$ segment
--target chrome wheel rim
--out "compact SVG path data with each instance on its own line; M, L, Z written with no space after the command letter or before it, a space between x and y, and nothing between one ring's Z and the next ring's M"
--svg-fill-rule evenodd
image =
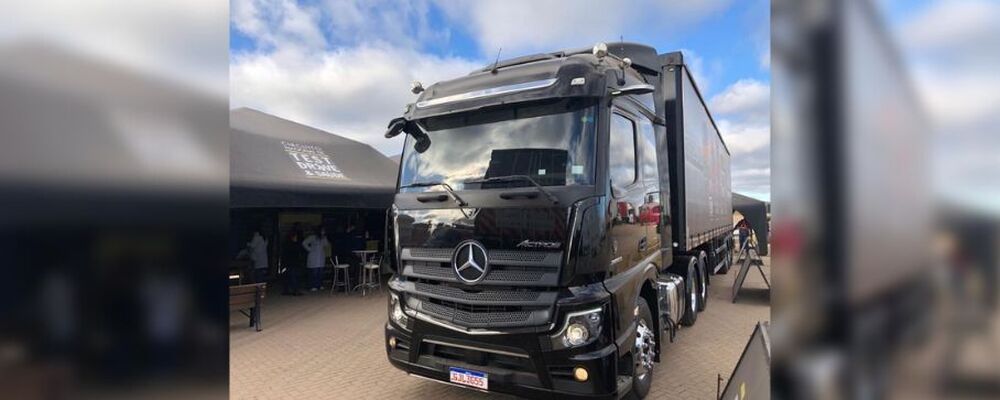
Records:
M706 278L705 280L703 276L700 276L700 289L701 295L703 299L707 297L707 283Z
M641 380L645 378L653 368L653 363L655 343L655 337L654 333L648 326L645 320L640 318L638 324L636 334L634 355L636 372L636 376Z
M689 303L689 307L692 312L697 312L697 294L698 290L695 286L696 282L696 277L692 275L689 278L691 281L690 285L688 285L689 289L689 298L690 296Z

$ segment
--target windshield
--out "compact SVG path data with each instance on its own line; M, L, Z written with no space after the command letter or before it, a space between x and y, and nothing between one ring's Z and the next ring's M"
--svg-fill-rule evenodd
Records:
M528 179L514 179L474 183L470 181L516 175L527 176L543 186L592 185L594 181L594 157L596 142L596 102L573 99L532 105L466 113L454 116L428 118L421 121L432 144L421 154L413 149L413 137L407 136L401 161L402 166L400 180L401 191L439 191L440 187L405 187L414 184L436 182L448 184L455 190L534 186Z

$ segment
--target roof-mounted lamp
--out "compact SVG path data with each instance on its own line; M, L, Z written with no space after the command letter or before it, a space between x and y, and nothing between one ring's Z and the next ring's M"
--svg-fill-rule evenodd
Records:
M599 43L595 44L592 50L593 55L599 59L602 59L608 55L608 48L606 43L602 42L597 42Z

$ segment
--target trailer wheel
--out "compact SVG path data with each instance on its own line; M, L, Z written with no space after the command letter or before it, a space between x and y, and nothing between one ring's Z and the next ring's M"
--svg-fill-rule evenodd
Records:
M706 253L703 251L699 253L698 260L699 277L698 292L698 312L703 311L707 308L708 298L708 272L707 257Z
M697 259L690 256L687 260L687 264L685 276L685 289L686 295L685 306L685 310L680 321L681 325L686 326L693 326L697 320L698 308L698 284Z
M727 249L726 253L724 256L724 260L723 264L718 273L719 274L723 275L727 274L730 268L732 262L732 258L731 251Z
M655 327L649 305L645 299L640 297L637 302L638 310L636 335L632 352L633 362L632 387L628 395L629 399L643 399L649 393L652 383L655 352L656 346Z

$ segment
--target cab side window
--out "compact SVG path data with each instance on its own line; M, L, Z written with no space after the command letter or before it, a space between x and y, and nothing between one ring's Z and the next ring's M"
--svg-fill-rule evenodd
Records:
M633 121L620 114L613 113L611 118L610 133L609 166L612 187L616 194L621 192L636 181L636 150L635 125Z
M659 177L657 165L657 148L654 127L651 121L647 118L640 118L638 122L638 126L642 143L640 147L642 156L641 159L643 181L648 185L654 185L658 187L659 181Z

